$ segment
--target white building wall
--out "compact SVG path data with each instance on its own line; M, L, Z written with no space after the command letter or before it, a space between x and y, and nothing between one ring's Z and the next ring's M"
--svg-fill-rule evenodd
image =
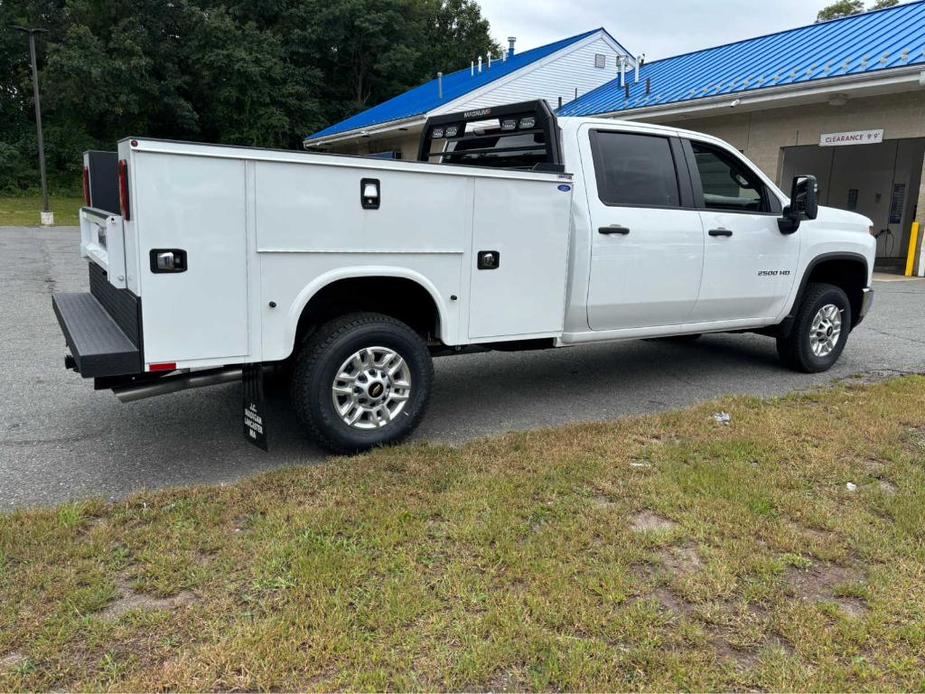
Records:
M576 87L579 97L619 76L618 56L621 52L604 35L599 34L588 40L515 73L512 78L499 80L498 84L490 84L470 96L461 98L434 112L436 114L545 98L553 109L557 108L559 96L566 103L574 100ZM595 68L595 54L606 55L605 68ZM628 71L628 77L632 78L632 71Z

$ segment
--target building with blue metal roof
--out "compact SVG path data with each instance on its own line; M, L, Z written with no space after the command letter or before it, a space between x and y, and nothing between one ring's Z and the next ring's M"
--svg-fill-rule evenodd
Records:
M471 64L441 76L307 137L305 147L319 147L353 153L401 153L407 157L414 156L421 128L427 117L457 111L541 98L547 99L555 108L608 82L616 72L619 59L630 60L628 53L605 29L598 28L523 52L515 52L513 44L499 56L474 56Z
M793 93L797 87L819 87L826 84L860 83L871 77L893 77L899 69L916 76L925 65L925 1L909 4L802 27L651 62L642 66L637 84L634 75L622 85L618 78L564 106L558 113L565 116L611 115L644 112L689 113L717 106L727 106L730 98L768 97L778 93Z

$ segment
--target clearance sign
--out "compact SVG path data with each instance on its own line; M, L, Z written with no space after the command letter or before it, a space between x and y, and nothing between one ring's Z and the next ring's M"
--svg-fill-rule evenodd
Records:
M884 136L884 129L879 129L875 130L868 130L837 133L822 134L820 140L820 146L825 147L854 145L875 144L882 143Z

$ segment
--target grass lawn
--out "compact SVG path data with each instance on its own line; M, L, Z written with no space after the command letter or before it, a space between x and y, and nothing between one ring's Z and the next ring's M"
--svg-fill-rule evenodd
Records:
M0 226L40 226L40 212L42 208L42 201L40 196L0 196ZM56 226L78 226L78 209L84 205L82 197L60 197L52 196L49 202L51 209L54 213Z
M873 385L856 383L779 400L728 399L676 413L499 437L456 448L413 445L314 467L268 474L236 485L147 493L113 504L95 502L0 516L0 690L412 689L417 690L922 690L925 686L925 377L911 377ZM727 427L712 418L721 408L733 416Z

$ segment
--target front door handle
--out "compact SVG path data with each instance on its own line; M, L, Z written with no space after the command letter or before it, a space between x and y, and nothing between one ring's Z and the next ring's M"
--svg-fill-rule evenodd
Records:
M622 226L616 225L610 225L612 226L600 227L599 230L599 234L606 235L611 235L615 234L622 235L627 235L630 233L630 229Z
M716 229L712 229L708 232L711 237L732 237L733 233L731 230L723 228Z

